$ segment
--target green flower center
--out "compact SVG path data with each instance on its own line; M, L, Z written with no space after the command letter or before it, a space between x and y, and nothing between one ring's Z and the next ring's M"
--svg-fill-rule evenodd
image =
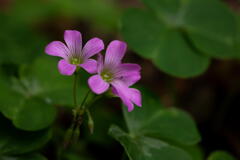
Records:
M70 63L74 65L78 65L82 63L82 60L79 58L77 58L73 57L72 59L71 57Z
M104 70L101 74L102 79L107 82L111 82L113 78L113 74L109 72L105 71Z

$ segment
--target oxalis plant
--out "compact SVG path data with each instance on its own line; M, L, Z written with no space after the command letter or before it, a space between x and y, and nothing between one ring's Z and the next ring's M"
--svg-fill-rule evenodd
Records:
M58 69L61 74L67 76L74 76L73 89L73 100L75 108L73 110L73 121L71 126L67 132L65 141L63 146L67 147L73 140L78 140L80 127L83 121L83 115L86 113L88 117L88 125L91 133L93 133L94 124L89 109L90 105L104 93L109 90L115 96L120 97L122 101L127 107L129 112L134 109L134 103L141 108L141 95L140 91L134 88L129 88L134 84L141 78L140 73L141 68L138 64L126 63L121 62L124 55L127 47L126 43L121 41L115 40L110 43L107 48L104 60L102 54L100 53L104 48L104 44L102 40L98 38L94 38L90 40L82 47L82 37L80 31L71 30L67 30L64 34L64 38L66 45L59 41L54 41L47 45L45 51L48 55L57 56L63 58L58 63ZM85 69L88 73L93 74L88 80L88 84L90 89L86 94L84 98L80 104L77 103L77 83L78 73L80 69ZM92 98L88 104L86 102L91 91L97 95ZM90 58L93 56L97 54L98 58L97 60Z
M141 68L138 64L128 63L121 63L127 49L127 45L125 42L118 40L111 41L106 48L106 54L102 53L105 47L103 41L98 38L92 38L83 45L81 32L74 30L66 30L64 34L64 42L58 41L53 41L46 46L45 51L47 55L55 56L61 58L58 62L58 72L56 68L56 61L51 57L47 56L36 60L30 66L21 66L15 76L10 76L0 72L3 76L0 80L0 89L5 92L0 92L0 160L47 160L45 159L71 160L84 159L76 148L80 147L83 141L89 141L82 138L86 123L89 130L88 135L92 136L101 129L104 133L108 132L108 140L112 137L121 144L124 150L122 157L117 159L144 160L232 160L235 158L225 151L218 151L214 152L209 155L205 155L199 146L201 138L195 123L189 114L183 111L174 107L166 107L161 104L159 97L146 88L139 86L132 86L141 79ZM119 97L123 106L122 108L124 121L118 120L110 123L118 123L110 126L109 130L100 128L94 122L97 118L92 113L99 108L98 101L104 97ZM71 124L65 129L60 122L60 127L53 123L57 118L56 108L59 109L59 106L70 106L72 110ZM53 159L46 152L53 142L55 148L50 150L50 155L54 155ZM102 116L98 121L103 121L100 123L106 123L106 117ZM59 135L58 127L63 129L63 133ZM102 141L106 139L105 137L99 137ZM110 106L115 110L117 106ZM84 150L83 147L79 150Z
M239 156L238 147L238 129L236 129L237 105L239 90L238 71L235 72L240 56L240 21L238 0L134 0L130 1L110 0L3 0L0 4L0 115L0 160L109 160L228 160L236 160L233 155L221 149L226 149ZM81 32L74 30L66 30L63 37L65 42L48 40L53 35L66 26L81 27ZM141 66L130 63L122 63L124 54L128 53L126 47L135 54L134 60L143 62ZM193 114L197 112L196 117L205 134L202 138L194 119L180 107L189 108ZM84 32L103 34L106 39L93 38L88 41ZM157 95L146 86L154 88L162 96ZM120 35L119 40L108 39L112 36ZM202 75L195 79L187 79ZM143 83L138 82L141 78Z

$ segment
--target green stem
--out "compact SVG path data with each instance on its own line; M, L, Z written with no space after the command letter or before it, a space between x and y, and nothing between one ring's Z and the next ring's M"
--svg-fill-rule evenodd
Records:
M93 122L92 118L88 109L93 103L101 97L102 96L95 96L86 106L86 102L91 92L89 89L85 96L80 105L77 104L77 74L76 72L74 76L73 93L73 97L75 109L74 107L73 112L73 121L71 126L67 131L64 143L65 143L64 148L67 148L72 142L76 142L80 134L80 127L83 121L83 115L85 112L85 111L87 112L90 124L90 131L92 134L93 130Z
M85 104L89 95L91 92L91 90L89 89L81 104L80 107L83 111L85 108Z
M73 119L72 123L70 127L67 131L64 138L63 148L65 148L66 149L69 145L71 142L75 126L75 122L77 118L77 114L75 110L73 110ZM77 85L78 77L77 70L74 74L73 87L73 101L74 107L78 108L76 107L78 107L77 104Z
M84 107L88 97L90 93L90 89L85 96L81 104L82 105L77 106L73 111L74 117L71 128L72 133L71 137L71 141L76 142L80 134L80 127L83 121L83 115L85 111Z

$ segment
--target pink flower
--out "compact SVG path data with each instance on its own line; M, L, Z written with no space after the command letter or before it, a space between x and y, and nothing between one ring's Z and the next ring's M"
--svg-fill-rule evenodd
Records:
M77 67L80 67L84 68L87 72L91 73L95 73L97 68L97 62L94 60L89 58L98 53L102 50L104 49L104 44L102 40L98 38L93 38L87 42L83 48L82 47L82 38L81 33L75 30L66 30L64 34L64 39L66 43L66 45L63 43L59 41L54 41L47 45L45 49L45 51L48 55L57 56L63 58L58 63L58 68L60 73L64 75L72 75L75 71Z
M106 51L105 59L104 62L101 54L100 53L98 59L97 74L90 77L88 81L88 83L92 91L97 94L100 94L108 90L111 84L113 93L117 96L120 97L123 102L128 108L129 112L133 110L134 108L134 104L135 104L140 107L141 105L141 94L139 90L132 88L128 88L135 83L141 78L140 73L141 68L140 66L136 64L126 63L121 63L121 61L126 51L126 43L116 40L110 43Z

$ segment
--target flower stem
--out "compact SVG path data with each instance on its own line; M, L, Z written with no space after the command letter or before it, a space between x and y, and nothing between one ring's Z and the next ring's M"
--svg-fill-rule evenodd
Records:
M80 131L80 127L83 121L83 116L86 111L87 113L88 119L88 123L91 134L93 131L94 123L88 108L97 100L102 96L96 96L92 99L90 101L88 104L86 104L87 100L88 99L91 92L90 88L87 92L80 105L77 104L77 79L78 81L77 75L78 77L77 72L74 74L73 95L74 106L75 108L73 110L73 118L72 123L65 136L64 145L65 150L68 146L74 142L77 142L78 137L79 139Z
M71 134L70 143L73 142L77 142L77 140L80 134L80 127L83 121L83 115L85 112L85 107L84 107L87 100L89 96L90 92L90 89L86 94L81 104L82 105L77 105L75 109L73 109L73 120L72 125L70 129L71 130ZM74 93L76 93L75 91Z
M80 106L80 107L83 111L85 108L85 104L89 95L91 91L90 88L87 93L86 94L86 95L83 100Z
M75 124L76 126L75 122L77 118L77 115L76 110L73 109L73 118L72 123L70 127L67 131L64 138L64 142L63 147L66 148L68 147L72 140L72 139L74 132ZM77 99L77 85L78 77L77 70L74 74L73 87L73 103L75 108L78 108Z

